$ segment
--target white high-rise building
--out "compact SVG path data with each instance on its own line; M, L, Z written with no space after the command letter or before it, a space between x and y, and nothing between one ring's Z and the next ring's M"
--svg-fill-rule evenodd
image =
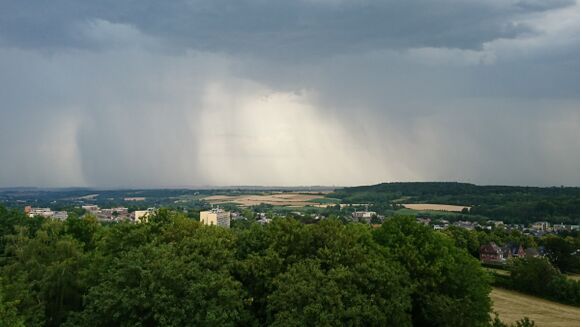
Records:
M213 225L228 228L230 227L230 212L223 210L219 208L214 208L209 211L204 211L200 212L200 222L206 225Z
M135 211L130 214L130 218L133 222L137 223L148 222L149 218L149 216L153 214L156 210L153 208L149 208L146 210L139 210Z

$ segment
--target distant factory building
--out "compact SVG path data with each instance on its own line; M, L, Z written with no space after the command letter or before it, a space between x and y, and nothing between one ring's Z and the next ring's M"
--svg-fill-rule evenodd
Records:
M217 207L209 211L204 211L200 212L200 222L206 225L213 225L228 228L230 227L230 212L221 209Z
M61 220L66 220L68 217L68 213L65 211L53 211L52 209L48 208L35 208L30 206L26 206L24 209L25 214L29 216L30 217L41 216L45 218L51 218Z

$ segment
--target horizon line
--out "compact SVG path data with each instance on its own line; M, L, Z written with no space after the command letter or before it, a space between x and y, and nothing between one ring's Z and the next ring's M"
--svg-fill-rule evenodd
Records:
M358 187L373 186L382 184L411 183L449 183L468 184L478 186L496 186L519 187L546 188L580 188L580 185L520 185L498 184L481 184L459 181L385 181L376 183L368 184L340 185L207 185L183 185L161 186L5 186L0 186L0 190L36 189L39 190L64 190L69 189L104 190L157 190L161 189L170 190L177 190L181 189L192 190L231 189L303 189L311 188L332 189L354 187Z

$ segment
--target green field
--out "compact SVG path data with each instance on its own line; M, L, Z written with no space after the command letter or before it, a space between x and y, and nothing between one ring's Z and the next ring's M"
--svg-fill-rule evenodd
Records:
M322 204L340 204L341 202L341 200L336 198L319 198L310 200L308 201L311 202Z

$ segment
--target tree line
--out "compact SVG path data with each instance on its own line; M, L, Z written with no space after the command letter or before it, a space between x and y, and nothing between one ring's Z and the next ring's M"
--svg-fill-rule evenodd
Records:
M0 207L1 256L0 265L0 326L331 326L504 326L500 321L491 319L490 282L488 275L466 251L455 246L453 239L417 223L412 218L400 217L390 220L377 229L361 224L342 224L339 220L329 219L316 224L306 225L292 219L277 219L265 226L254 224L238 229L224 229L213 226L205 226L181 213L161 209L144 224L122 223L103 225L87 214L84 218L69 217L65 222L26 217L20 212Z
M554 223L579 224L580 204L579 187L532 187L510 186L481 186L467 183L445 182L414 182L410 183L384 183L370 186L350 187L336 190L327 197L342 199L342 203L373 203L375 210L390 215L391 203L429 203L471 206L470 214L479 217L487 217L491 219L503 220L507 223L526 224L536 221L545 220Z
M479 257L480 246L493 242L500 246L510 243L517 246L522 246L524 250L529 248L544 249L542 254L560 273L579 273L579 244L580 242L579 233L568 233L561 235L549 234L539 238L534 237L516 230L508 230L501 228L495 228L492 230L470 230L454 226L450 226L445 230L441 231L453 239L456 246L465 250L477 259Z
M554 301L574 306L579 306L580 302L580 286L579 281L569 279L556 268L545 258L520 258L514 260L509 268L510 275L494 274L494 285L514 290L544 298Z

